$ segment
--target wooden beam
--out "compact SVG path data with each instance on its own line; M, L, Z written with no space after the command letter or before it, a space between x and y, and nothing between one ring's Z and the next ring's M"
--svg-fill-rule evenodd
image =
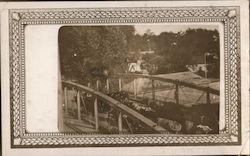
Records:
M133 130L131 125L127 119L128 118L124 118L125 121L128 126L129 130L132 135L133 131Z
M118 79L119 83L119 92L123 91L122 90L122 79L120 78Z
M87 84L88 88L91 88L91 83L90 82ZM89 97L91 95L87 93L87 97Z
M81 120L81 113L80 100L80 92L78 89L77 94L77 116L78 118L76 119Z
M135 78L134 77L133 84L133 90L135 98L136 98L137 94L137 88L136 83L137 79Z
M80 95L83 106L83 108L86 114L88 113L86 106L86 104L83 97L81 96Z
M179 86L176 82L175 87L175 94L176 104L179 105Z
M109 80L108 77L106 83L107 89L107 93L111 92L110 91Z
M153 78L152 80L152 99L155 104L155 86Z
M210 95L208 91L206 94L206 98L207 104L210 104Z
M96 90L99 91L99 80L97 80L96 83Z
M98 103L97 98L95 98L94 103L94 113L95 125L95 129L98 130L99 129L99 125L98 114Z
M122 113L120 111L118 118L118 127L119 133L122 133L123 132L122 123Z

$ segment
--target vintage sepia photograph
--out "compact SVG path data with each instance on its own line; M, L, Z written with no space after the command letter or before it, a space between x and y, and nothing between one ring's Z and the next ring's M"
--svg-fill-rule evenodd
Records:
M63 155L67 156L76 155L206 155L249 154L249 17L248 1L191 1L185 4L181 1L172 2L168 1L98 2L40 2L20 3L14 2L0 3L1 17L1 50L2 106L2 143L4 154L12 156L23 155Z
M58 36L60 70L63 96L60 102L62 113L59 123L63 124L61 132L105 134L219 134L220 83L220 36L218 25L181 25L183 24L173 25L161 24L159 25L115 25L93 26L64 26L60 28Z

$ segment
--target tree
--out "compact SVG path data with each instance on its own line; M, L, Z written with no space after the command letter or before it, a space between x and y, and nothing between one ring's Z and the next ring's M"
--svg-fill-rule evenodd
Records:
M169 64L170 62L172 68L171 72L180 72L186 70L185 65L196 64L204 64L204 57L205 53L211 53L218 58L216 59L208 59L208 63L213 63L214 65L213 71L211 72L213 77L218 77L219 73L219 34L217 30L195 29L189 29L186 31L177 33L169 32L163 32L155 38L156 48L156 53L160 56L165 58L158 62L158 64L160 73L167 73L170 71L165 69L164 64Z
M186 54L188 53L188 55L183 55L186 61L184 62L187 64L204 64L205 62L205 57L206 57L206 62L210 65L208 69L208 77L220 78L219 77L220 69L219 60L220 56L219 39L219 34L217 30L196 29L188 29L185 33L181 38L180 41L180 46L184 48L185 48ZM210 54L209 56L204 56L208 53Z
M64 76L68 78L73 77L73 78L83 82L86 81L90 81L94 78L98 78L101 74L101 72L105 69L109 71L109 73L118 72L124 72L127 65L125 61L128 55L128 50L127 52L129 38L134 34L132 26L71 26L69 27L62 27L59 31L59 45L61 65L61 71Z
M217 30L196 29L188 29L182 37L181 36L180 42L180 46L185 47L185 49L192 55L197 57L192 57L190 61L191 64L204 63L204 54L207 53L213 53L217 55L219 58L219 34Z

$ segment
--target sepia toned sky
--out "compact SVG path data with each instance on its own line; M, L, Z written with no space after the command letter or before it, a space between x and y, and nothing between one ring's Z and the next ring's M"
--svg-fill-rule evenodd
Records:
M135 27L136 33L142 35L149 29L156 35L158 35L162 32L169 32L171 31L175 33L182 31L184 31L190 28L193 29L199 29L199 28L211 30L217 29L218 31L218 25L135 25Z

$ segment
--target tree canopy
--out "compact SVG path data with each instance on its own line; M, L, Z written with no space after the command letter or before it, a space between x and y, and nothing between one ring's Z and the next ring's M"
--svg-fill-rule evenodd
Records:
M61 71L63 75L68 76L79 79L84 78L86 79L95 77L101 70L99 69L105 69L111 72L123 72L126 68L126 58L128 54L128 46L132 36L134 35L134 27L130 26L71 26L69 27L62 27L59 31L59 43L61 66Z
M152 50L156 53L145 56L144 57L146 61L155 64L159 67L157 73L164 73L186 71L185 65L196 64L200 64L204 63L204 57L205 53L211 53L219 57L219 34L217 30L195 29L189 29L183 32L174 33L172 32L163 32L158 35L156 35L148 29L144 35L136 34L134 26L65 26L59 29L59 44L60 58L61 72L65 77L88 81L101 75L104 70L108 71L108 74L118 72L124 73L128 67L128 62L132 60L135 61L137 55L142 51ZM215 75L219 75L219 59L217 59L217 63ZM208 62L211 62L215 60L208 58Z

